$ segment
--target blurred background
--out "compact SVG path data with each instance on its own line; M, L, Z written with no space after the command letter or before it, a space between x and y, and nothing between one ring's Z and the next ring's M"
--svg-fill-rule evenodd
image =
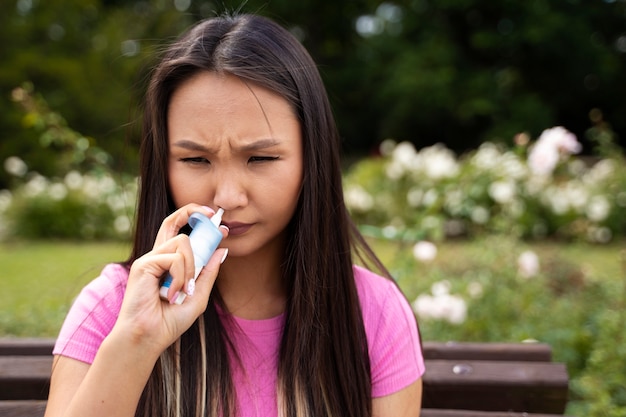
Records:
M345 164L344 178L346 202L360 228L411 301L425 341L544 342L552 346L555 360L567 363L571 383L568 415L626 417L626 164L623 148L626 144L626 0L350 0L217 0L3 0L0 4L0 261L3 290L0 294L0 336L55 337L74 297L108 262L124 260L128 255L137 187L137 156L142 97L149 72L165 45L198 20L227 12L251 12L269 16L292 31L314 56L326 84L341 133Z
M111 156L116 169L133 173L136 167L138 105L145 87L147 73L162 46L197 20L228 11L242 10L270 16L291 30L302 41L319 64L337 115L347 157L377 153L379 143L387 138L413 142L418 148L440 142L457 152L467 151L487 140L512 144L515 135L526 131L533 137L549 126L563 125L577 136L588 153L594 145L588 141L588 130L599 124L610 126L621 146L626 135L626 4L623 0L503 1L481 0L422 0L383 2L379 0L226 1L170 0L4 0L0 6L0 133L0 161L17 154L34 170L46 176L56 174L57 163L52 156L63 143L54 143L43 151L39 145L41 132L23 127L35 121L23 119L23 110L11 98L11 90L30 81L37 93L74 128ZM0 188L9 187L10 173L0 171Z

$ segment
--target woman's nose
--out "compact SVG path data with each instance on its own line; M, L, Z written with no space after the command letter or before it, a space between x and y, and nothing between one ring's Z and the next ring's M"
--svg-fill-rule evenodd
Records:
M215 186L214 203L216 207L221 207L225 210L228 211L245 206L248 201L244 178L231 172L224 175L220 175Z

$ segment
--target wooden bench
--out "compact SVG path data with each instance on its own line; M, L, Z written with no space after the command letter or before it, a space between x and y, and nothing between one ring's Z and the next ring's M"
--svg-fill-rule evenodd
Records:
M427 370L424 378L423 417L543 417L563 415L568 397L568 374L564 364L553 362L551 348L547 344L471 343L451 343L425 342L423 347ZM51 353L54 339L17 339L0 338L0 417L43 417L49 385L52 359Z

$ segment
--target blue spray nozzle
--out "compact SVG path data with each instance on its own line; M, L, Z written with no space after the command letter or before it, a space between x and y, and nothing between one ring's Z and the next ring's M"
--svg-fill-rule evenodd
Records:
M210 219L205 215L198 212L192 213L188 221L192 229L189 235L190 242L194 257L195 272L194 279L198 276L201 271L217 248L222 239L222 234L219 227L224 210L221 207ZM168 274L160 289L160 297L167 300L167 293L173 279L170 274ZM176 301L179 305L184 299L184 295L181 291L180 297Z

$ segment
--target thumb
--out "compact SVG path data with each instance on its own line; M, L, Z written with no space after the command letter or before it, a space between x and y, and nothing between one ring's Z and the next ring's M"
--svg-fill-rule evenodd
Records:
M228 252L228 248L219 248L214 252L206 266L202 270L196 279L195 286L194 295L188 298L195 300L193 302L198 303L205 308L210 294L215 282L221 265L227 257Z

